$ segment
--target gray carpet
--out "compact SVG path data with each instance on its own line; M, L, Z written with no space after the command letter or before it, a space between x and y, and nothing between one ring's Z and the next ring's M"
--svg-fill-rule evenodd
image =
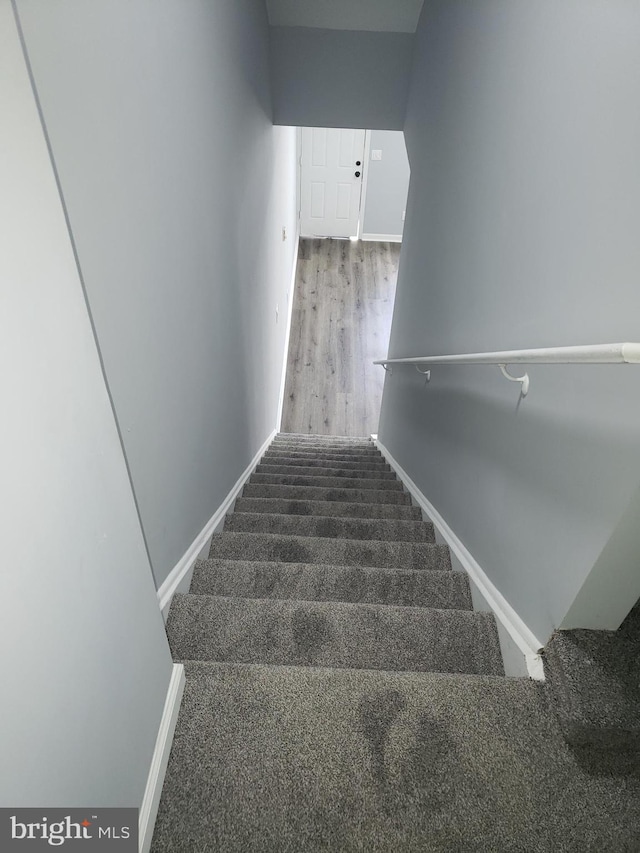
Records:
M310 445L329 446L333 447L341 445L346 445L350 447L363 447L369 449L376 449L369 437L332 435L324 435L301 433L280 433L274 437L272 446L277 446L283 443L287 444L292 443Z
M314 469L325 468L352 471L352 470L376 472L381 472L381 476L391 473L390 466L379 457L366 458L360 457L355 461L353 457L343 456L338 458L334 456L329 457L307 454L303 457L289 453L285 455L278 453L274 455L268 453L263 456L259 470L264 466L278 466L287 465L287 473L290 467L295 468L305 467Z
M479 674L504 674L495 622L489 614L463 610L439 610L428 608L337 602L236 598L189 594L175 596L167 624L167 632L174 660L257 662L271 664L412 671L449 672Z
M385 568L450 570L450 553L446 546L429 543L369 541L305 536L300 536L258 533L238 533L231 532L214 535L209 556L213 558L260 560L291 562L303 562L323 564L356 565Z
M640 630L640 608L636 605L618 631L574 630L556 632L544 650L545 671L553 707L566 740L577 749L608 749L633 752L636 765L640 770Z
M278 460L279 464L274 464L261 462L256 469L256 474L285 475L294 474L298 476L306 476L311 477L320 476L334 478L351 479L392 480L398 485L395 474L391 471L376 469L372 470L367 467L363 467L358 463L352 463L353 467L333 467L328 464L320 466L308 466L296 464L287 464L282 460Z
M640 644L640 601L638 601L631 610L626 618L616 633L620 638L634 641Z
M193 573L190 592L194 594L239 597L293 599L312 601L336 601L426 607L441 609L472 609L468 579L465 573L448 571L406 571L353 566L341 566L260 561L220 560L198 561Z
M324 459L329 460L336 459L348 461L369 461L386 463L380 452L369 445L360 447L321 446L294 444L278 444L274 442L264 454L264 459L278 457Z
M343 476L339 473L335 475L320 475L320 469L303 469L315 472L314 474L303 474L299 473L291 474L264 471L271 466L258 466L264 470L258 470L251 476L250 483L273 485L315 486L325 488L374 489L401 492L403 488L401 483L393 479L381 477L372 478L365 476L371 472L364 471L362 476L357 477ZM357 471L342 473L357 474Z
M263 533L329 538L415 542L427 542L431 543L435 541L433 525L423 522L382 519L369 519L345 517L320 516L316 517L273 513L250 513L236 511L227 518L224 531Z
M316 486L312 484L260 483L254 483L250 480L243 490L243 497L274 498L300 500L314 500L342 502L355 502L398 505L409 506L411 502L408 494L403 491L379 490L372 488L354 488L353 483L349 484L349 488L344 488L341 483L337 486Z
M302 450L282 446L278 449L270 449L262 456L265 462L271 459L306 460L323 460L330 464L334 462L344 462L351 463L355 461L367 462L368 467L380 465L387 466L384 470L391 470L378 451L359 450L358 452L350 451L343 453L331 451L323 451L316 449Z
M613 778L584 772L565 744L539 684L520 679L197 663L187 665L187 685L167 775L153 843L153 853L220 851L227 853L454 853L631 853L640 849L640 780L633 778Z
M421 513L420 508L406 505L345 502L325 500L293 500L278 498L252 498L242 497L235 502L234 515L241 512L258 513L271 513L306 516L345 516L351 518L380 518L417 521L421 520Z
M640 780L635 765L568 747L545 685L504 676L494 616L473 611L467 576L452 570L448 547L433 544L434 532L368 439L279 435L245 488L222 533L213 538L209 559L196 562L189 594L174 596L166 628L174 658L186 662L187 683L160 804L152 853L315 853L403 853L564 853L628 853L640 851Z

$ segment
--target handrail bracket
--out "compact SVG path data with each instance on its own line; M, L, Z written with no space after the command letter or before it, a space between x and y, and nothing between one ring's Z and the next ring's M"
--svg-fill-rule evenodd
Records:
M498 365L502 374L507 380L521 383L521 394L523 398L528 394L530 381L528 373L524 373L522 376L518 377L513 376L508 372L506 363L502 363Z

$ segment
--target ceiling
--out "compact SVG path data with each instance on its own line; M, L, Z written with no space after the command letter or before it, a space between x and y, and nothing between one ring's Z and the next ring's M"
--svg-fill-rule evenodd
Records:
M415 32L424 0L266 0L269 23L275 26L292 26L350 30L360 30L386 32Z

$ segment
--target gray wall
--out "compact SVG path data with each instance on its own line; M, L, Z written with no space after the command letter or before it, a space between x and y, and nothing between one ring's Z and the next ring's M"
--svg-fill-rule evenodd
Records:
M295 229L295 132L272 127L268 67L268 25L262 0L136 0L123 4L100 0L17 0L26 43L67 208L137 496L156 581L161 583L208 521L275 425L284 343L286 304ZM286 225L291 239L282 244L281 226Z
M270 27L270 52L275 122L281 125L399 129L403 128L414 38L413 34L343 31L296 27Z
M281 26L324 27L332 29L407 32L415 32L423 0L382 0L342 0L266 0L270 24Z
M363 224L363 234L402 236L404 223L402 215L406 208L410 174L408 159L403 133L399 131L387 131L373 130L371 134L371 150L382 150L382 159L378 161L371 160L371 154L368 162L365 166L368 170L368 175Z
M412 173L390 349L392 357L637 340L640 311L638 213L640 206L640 6L620 0L552 0L468 3L461 0L435 0L425 5L418 31L406 131ZM381 439L436 506L506 598L542 642L563 619L599 558L617 550L609 545L640 482L640 374L635 367L540 366L528 369L533 383L528 397L518 405L518 390L490 366L434 368L429 387L414 370L399 369L386 378L380 429ZM629 608L640 592L629 590ZM618 580L613 566L609 584Z
M0 789L0 806L140 806L143 795L172 666L127 472L57 189L9 0L0 0L0 137L3 141L0 162L0 385L3 391L0 424L0 498L2 516L0 591L3 664Z

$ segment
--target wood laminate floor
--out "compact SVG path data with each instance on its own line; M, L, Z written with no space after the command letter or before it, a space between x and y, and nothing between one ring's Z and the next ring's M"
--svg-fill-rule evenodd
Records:
M326 239L302 239L299 250L288 360L282 428L283 432L362 436L377 432L384 376L384 370L371 362L387 355L395 292L400 244Z

